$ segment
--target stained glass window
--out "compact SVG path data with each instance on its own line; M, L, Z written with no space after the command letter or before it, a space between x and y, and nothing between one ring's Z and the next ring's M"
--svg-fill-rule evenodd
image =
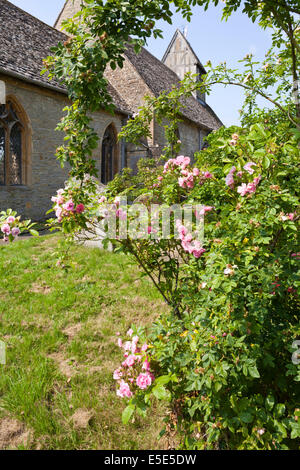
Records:
M117 146L116 138L113 126L111 124L106 130L103 138L102 147L102 151L101 174L101 183L106 184L113 179L117 171L116 152L116 144Z
M0 185L22 185L22 140L23 126L14 106L10 101L5 105L1 105L0 108Z

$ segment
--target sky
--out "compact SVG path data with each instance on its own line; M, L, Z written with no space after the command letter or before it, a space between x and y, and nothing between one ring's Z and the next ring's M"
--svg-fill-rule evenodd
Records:
M147 48L152 54L161 59L177 28L183 31L187 27L187 38L204 66L209 59L214 65L226 61L229 67L239 69L240 65L238 61L251 52L259 60L263 60L265 54L271 44L271 37L270 33L259 28L257 24L253 24L247 16L238 11L226 22L221 20L222 13L221 8L212 6L205 12L203 8L197 6L193 8L193 16L190 24L178 14L174 14L172 26L164 22L159 22L158 26L163 32L164 39L150 39L148 43ZM237 87L225 87L218 85L213 88L211 93L207 98L208 104L212 107L223 123L227 126L239 123L239 110L243 102L243 91ZM14 4L53 27L53 25L64 4L64 0L9 0Z

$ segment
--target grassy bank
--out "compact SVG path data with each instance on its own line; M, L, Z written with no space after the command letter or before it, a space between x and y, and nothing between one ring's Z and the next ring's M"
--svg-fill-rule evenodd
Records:
M74 247L72 251L72 266L67 273L56 266L56 259L53 255L57 242L57 236L49 236L38 239L29 239L5 246L0 246L0 340L5 341L7 352L7 365L0 365L0 448L59 449L158 449L164 446L157 439L163 414L160 404L146 420L140 419L126 427L121 424L121 414L125 404L116 395L112 375L113 370L119 365L121 359L115 336L118 331L124 334L132 323L143 325L150 324L166 307L148 280L140 277L137 266L126 256L83 247Z

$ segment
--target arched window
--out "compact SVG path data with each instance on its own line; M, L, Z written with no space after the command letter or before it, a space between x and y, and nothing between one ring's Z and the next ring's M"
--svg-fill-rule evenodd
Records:
M5 186L15 186L25 184L25 140L24 135L25 129L19 112L12 101L8 100L7 105L0 105L0 185Z
M116 130L112 124L107 127L107 128L104 134L102 145L101 173L101 183L106 184L113 179L115 175L118 171L118 164L117 141L117 137Z

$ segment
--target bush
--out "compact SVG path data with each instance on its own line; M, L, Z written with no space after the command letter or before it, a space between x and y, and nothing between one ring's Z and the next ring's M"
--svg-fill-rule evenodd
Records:
M198 154L196 167L192 168L188 158L171 159L159 171L155 169L152 180L141 192L146 192L152 201L187 204L203 204L205 216L205 244L200 254L193 249L187 233L179 225L180 239L171 241L135 240L123 242L124 248L131 253L138 253L138 258L148 274L160 279L159 288L174 310L170 316L163 316L152 328L149 340L151 363L159 377L145 394L139 392L129 405L141 409L150 404L151 392L159 384L165 391L162 396L170 399L172 406L172 423L182 436L182 447L192 449L294 449L300 446L300 404L300 367L297 360L292 361L294 341L300 338L299 279L299 241L297 229L299 218L299 150L293 129L279 122L276 128L256 123L248 129L237 128L223 129L209 137L209 149ZM176 290L172 283L177 272ZM176 260L181 259L176 272Z

